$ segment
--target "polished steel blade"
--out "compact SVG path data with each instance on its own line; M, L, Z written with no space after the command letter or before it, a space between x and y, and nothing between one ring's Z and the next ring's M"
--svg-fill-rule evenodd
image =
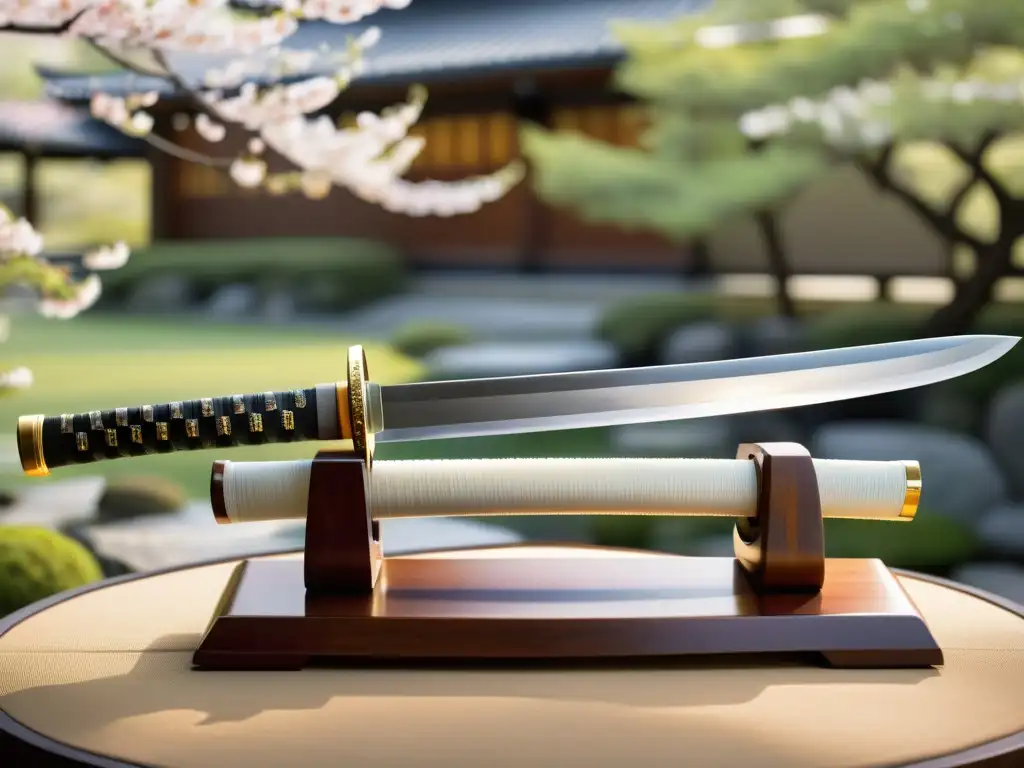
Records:
M922 386L970 373L1000 358L1020 340L1016 337L975 335L937 338L734 360L635 368L381 386L371 388L369 398L382 423L375 425L377 442L494 435L677 420L793 407L862 397Z

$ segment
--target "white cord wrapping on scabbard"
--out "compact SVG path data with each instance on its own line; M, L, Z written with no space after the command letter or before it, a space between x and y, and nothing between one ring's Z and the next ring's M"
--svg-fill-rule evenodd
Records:
M370 474L371 513L374 519L410 517L550 514L623 514L752 517L756 514L758 485L754 461L733 459L612 459L503 459L376 461ZM900 519L907 498L908 475L905 461L879 462L813 459L824 516L884 520ZM224 508L230 522L302 519L306 516L311 460L268 462L225 462L223 477Z

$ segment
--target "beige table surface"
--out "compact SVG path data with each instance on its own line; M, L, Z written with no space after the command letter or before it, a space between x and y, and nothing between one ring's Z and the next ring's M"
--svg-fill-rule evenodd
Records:
M9 718L54 742L134 764L189 767L230 766L434 767L640 766L851 766L904 765L1024 736L1024 617L973 595L914 576L899 577L944 650L946 665L938 670L840 670L792 665L716 665L694 662L628 670L306 670L299 672L196 672L189 663L233 566L234 562L203 566L117 583L61 601L21 621L0 637L0 702ZM499 556L601 556L595 550L526 547L493 551ZM934 766L963 764L962 756Z

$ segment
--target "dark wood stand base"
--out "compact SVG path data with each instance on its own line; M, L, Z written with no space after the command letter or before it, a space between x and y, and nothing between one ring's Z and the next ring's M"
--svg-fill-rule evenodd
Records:
M223 607L193 658L198 667L221 669L298 669L312 662L349 664L409 661L586 660L681 656L699 654L817 654L833 666L922 667L942 664L942 655L907 595L888 569L878 560L827 560L824 587L815 595L758 595L745 572L732 558L688 558L666 555L639 556L613 550L596 556L555 559L485 558L454 553L442 558L386 558L377 591L365 596L306 595L302 560L257 560L240 563L226 591Z
M693 558L605 549L579 557L533 558L488 556L487 552L457 551L440 556L382 558L378 531L368 505L366 461L339 453L318 455L311 474L305 555L303 559L245 561L236 568L208 630L193 658L196 667L210 669L298 669L312 663L472 662L623 659L703 655L814 654L835 667L925 667L943 664L942 654L922 618L892 573L878 560L825 560L820 502L811 458L802 447L791 444L740 445L738 456L757 462L759 489L758 517L736 523L734 558Z

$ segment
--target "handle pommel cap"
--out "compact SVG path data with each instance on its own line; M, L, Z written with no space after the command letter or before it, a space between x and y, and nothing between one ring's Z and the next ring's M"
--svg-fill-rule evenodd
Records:
M43 434L44 414L19 416L17 427L17 436L18 450L22 468L25 474L31 476L42 476L49 475L50 471L46 464L43 449Z
M906 484L903 507L899 518L910 521L914 519L919 505L922 489L922 478L920 466L918 461L902 461L905 470Z

